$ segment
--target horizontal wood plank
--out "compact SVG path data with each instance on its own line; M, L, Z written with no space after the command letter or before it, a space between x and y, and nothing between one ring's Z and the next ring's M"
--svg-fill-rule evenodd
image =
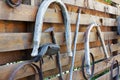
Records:
M20 7L13 9L14 8L9 8L7 5L0 1L0 7L3 7L3 5L5 9L0 9L0 20L8 20L23 21L35 21L36 11L37 13L37 7L30 6L26 5L21 5ZM94 21L101 25L110 26L115 26L115 19L110 18L106 18L94 16L85 14L83 14L82 13L81 18L80 24L84 24L84 25L88 24L87 25ZM53 9L48 9L45 16L44 21L44 22L51 23L62 23L62 16L60 12L59 11L57 12ZM77 13L70 12L70 14L69 12L70 18L72 20L70 20L72 24L75 24L76 22L77 17ZM102 24L101 22L102 19ZM114 10L113 8L112 10Z
M111 14L120 15L120 12L119 8L114 7L100 2L93 0L88 0L88 9L97 10L98 11L110 13ZM76 6L81 7L85 7L84 2L84 0L63 0L64 3ZM107 8L106 12L105 10L105 8ZM87 1L86 0L86 2L87 2Z
M29 49L32 48L32 34L30 33L1 33L0 36L0 45L3 45L1 46L0 47L0 52L10 51L17 50ZM115 39L117 39L116 32L103 32L103 34L104 40ZM56 34L55 32L56 41L57 39L57 44L61 44L59 45L65 44L63 32L57 32ZM41 44L42 44L46 43L51 42L51 38L49 33L42 33ZM96 33L95 32L91 32L90 38L90 42L95 42L93 41L99 40ZM84 40L84 32L79 32L78 43L82 43ZM72 32L72 40L74 36L74 35Z

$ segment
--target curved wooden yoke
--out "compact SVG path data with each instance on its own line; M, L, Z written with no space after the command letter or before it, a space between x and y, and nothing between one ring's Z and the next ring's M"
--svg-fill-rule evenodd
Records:
M40 44L42 31L43 21L45 13L48 8L50 4L55 2L56 3L59 5L62 11L64 21L65 27L65 36L67 48L68 55L71 56L72 56L71 45L71 30L69 17L67 9L63 2L60 0L44 0L41 4L38 10L37 17L36 18L35 29L34 34L33 45L33 49L31 55L32 56L37 56L38 54L38 49Z
M86 69L87 74L90 75L91 75L91 71L90 60L90 52L89 41L90 37L89 39L90 33L93 27L96 27L97 29L98 35L102 44L102 47L106 58L110 58L109 57L106 46L105 45L105 44L101 30L99 26L100 25L95 24L97 23L93 23L89 25L86 32L85 33L85 64L87 68Z

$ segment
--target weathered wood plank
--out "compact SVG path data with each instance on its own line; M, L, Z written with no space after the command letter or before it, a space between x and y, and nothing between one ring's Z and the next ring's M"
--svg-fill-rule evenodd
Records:
M19 7L14 9L10 8L4 4L4 3L0 1L0 7L4 7L6 9L0 9L0 19L3 20L8 20L23 21L35 21L36 11L37 11L37 7L30 6L26 5L22 5ZM90 24L92 22L96 21L97 23L101 25L101 24L107 26L115 26L115 19L110 18L106 18L94 16L85 14L83 14L82 13L81 18L80 24ZM62 17L60 12L59 11L57 12L56 13L54 9L48 9L45 16L44 21L44 22L51 23L62 23ZM70 12L72 13L68 13L70 14L71 22L73 24L77 23L76 22L77 17L77 13L76 13ZM102 19L102 24L101 22ZM94 17L94 21L93 19Z
M3 73L6 75L1 75L0 78L0 80L7 80L8 77L10 72L15 68L13 67L15 67L20 63L11 65L0 66L0 74L4 74ZM47 71L53 69L57 68L56 67L55 61L55 57L54 56L54 60L49 60L49 58L45 57L44 60L45 62L42 67L43 67L43 71ZM23 70L22 68L16 77L19 78L24 77L29 75L33 75L34 73L33 68L32 70L29 66L24 68L27 68L26 69L25 71L23 67ZM95 60L97 60L104 57L104 55L100 53L102 53L102 52L100 47L96 48L91 48L91 53L92 51L95 58ZM84 50L80 51L77 51L76 56L76 57L75 61L78 67L78 64L80 66L81 65L82 55L84 54ZM64 56L67 54L61 54L61 58L62 62L61 60L63 66L68 65L69 65L69 60L68 56ZM98 70L98 72L101 71L103 69L104 69L109 66L106 66L105 66L101 68L98 68L101 66L96 66L95 68L96 72L95 70L96 74ZM115 57L115 59L119 59L120 55L119 55ZM106 65L105 62L102 62L98 65L104 64ZM20 75L23 73L25 75ZM96 52L97 50L97 54ZM39 64L38 62L37 64ZM95 64L97 65L99 64ZM79 64L78 63L79 61Z
M120 13L119 9L115 7L108 5L105 4L94 0L88 0L88 9L97 10L98 11L105 12L105 7L109 9L106 11L107 13L119 15ZM81 7L85 7L84 2L84 0L69 0L71 1L67 0L63 0L64 3L76 6Z
M4 52L0 52L0 57L1 55L0 60L0 65L2 65L8 63L19 61L23 60L27 60L30 59L30 55L31 51L29 50L23 50L19 51L18 49L18 51ZM101 46L101 45L100 41L96 41L94 42L90 42L90 47L92 48ZM83 50L84 48L84 43L81 43L77 44L77 51ZM65 53L66 51L66 47L63 45L62 44L60 51L61 53ZM120 45L116 46L118 45L111 45L115 47L112 48L118 49L120 48L118 46ZM106 43L107 46L108 41L105 41ZM100 49L96 49L96 51L98 50ZM112 41L111 39L110 41ZM111 49L113 50L115 49ZM27 51L27 55L26 53ZM10 54L10 55L9 56L9 54ZM13 58L13 56L14 56L14 57ZM99 56L98 55L98 57L99 57Z
M5 65L6 63L17 62L17 61L26 60L27 58L26 54L27 55L24 51L12 51L10 52L4 52L0 53L0 65Z
M99 78L97 78L97 80L110 80L111 78L110 77L111 72L109 72L99 77ZM115 69L113 70L113 76L117 75L117 69ZM120 70L119 71L120 71ZM119 73L120 73L120 72Z
M1 33L0 36L0 45L3 45L1 46L0 47L0 52L10 51L17 50L29 49L32 48L32 34L30 33ZM55 32L56 39L58 44L63 45L61 44L65 44L64 37L63 33L61 32L57 32L56 34ZM116 36L116 32L103 32L104 35L103 36L105 40L114 39L118 38ZM49 33L42 33L42 35L41 44L42 44L46 43L51 42L51 38ZM97 34L95 32L91 32L90 38L90 42L94 42L94 41L98 40ZM78 44L79 43L80 43L84 41L83 38L84 40L84 32L79 32ZM74 35L72 32L72 40L74 36Z
M89 6L88 4L88 9L97 10L98 11L105 12L105 9L103 8L107 7L108 9L107 13L119 15L120 13L119 9L115 7L101 3L97 1L93 0L89 0L88 2ZM85 7L84 2L84 0L61 0L66 4L67 4L79 7ZM112 1L119 3L119 1L117 0L113 1L115 0ZM37 4L38 4L38 3L37 2ZM40 4L40 3L39 2L39 4Z

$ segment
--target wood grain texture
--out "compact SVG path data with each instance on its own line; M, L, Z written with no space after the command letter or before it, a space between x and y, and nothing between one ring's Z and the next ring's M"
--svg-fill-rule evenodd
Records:
M0 47L0 52L3 52L17 50L21 50L28 49L32 48L32 34L30 33L1 33L0 36L0 45L3 45L1 46ZM61 45L65 44L63 32L56 32L55 35L57 42L57 44ZM116 32L103 32L103 34L104 40L115 39L117 39ZM49 33L42 33L41 44L47 43L51 42L51 38ZM90 42L95 42L93 41L99 40L97 36L96 32L91 32L90 38ZM84 40L84 32L79 32L77 43L82 43ZM72 32L72 42L73 40L74 35Z
M26 5L22 5L19 7L14 9L10 8L4 4L4 3L0 1L0 6L5 8L7 9L2 10L4 9L0 9L0 19L2 20L6 20L21 21L35 21L36 11L37 13L37 7L30 6ZM86 14L82 14L81 17L81 18L80 24L84 24L84 25L92 23L90 22L94 22L94 21L101 25L110 26L115 26L115 19L110 18L106 18L94 16ZM51 23L60 23L64 22L62 20L62 16L60 12L59 11L57 12L56 13L55 9L48 9L45 15L44 22ZM75 24L76 23L77 13L71 12L70 11L69 16L70 14L71 24ZM102 20L102 24L101 22L100 20Z

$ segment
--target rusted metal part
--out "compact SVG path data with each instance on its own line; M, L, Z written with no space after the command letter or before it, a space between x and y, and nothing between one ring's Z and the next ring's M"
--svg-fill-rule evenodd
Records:
M16 73L22 68L26 65L30 65L36 72L37 73L39 74L39 79L42 80L43 80L42 75L41 76L42 72L41 69L36 65L32 63L34 61L32 60L28 60L30 61L25 61L19 64L11 73L8 80L14 80L15 78Z
M41 38L42 29L43 23L43 19L46 11L50 4L54 2L58 4L60 7L63 15L65 27L65 36L67 48L67 52L69 56L72 56L71 45L71 30L69 17L67 9L63 2L60 0L43 0L45 1L41 1L43 2L41 3L39 8L38 11L36 19L35 28L33 42L33 49L31 55L32 56L37 56L38 54L38 49L40 44Z
M85 54L82 60L82 68L81 66L82 70L82 74L85 80L89 80L90 79L91 80L92 76L93 77L95 65L94 57L92 53L90 53L91 59L92 59L92 63L91 74L87 77L85 73L85 69L84 71L85 68L84 67L88 68L86 67L88 66L84 65L85 61Z
M88 53L90 53L89 40L90 32L94 26L95 27L97 28L98 35L100 39L104 53L106 58L110 58L109 57L105 44L102 33L100 29L99 25L95 24L97 23L93 23L89 25L86 32L85 33L85 60L86 58L85 63L86 67L87 65L86 71L87 75L91 75L91 71L90 58L90 54Z
M39 58L43 58L44 55L46 55L50 56L55 54L60 50L60 46L56 44L48 43L47 43L43 45L39 48L38 52L39 51L37 56L35 57L34 61L37 62L41 59Z
M60 75L59 79L61 80L65 80L63 78L62 71L62 67L60 59L60 51L58 51L56 57L56 61L59 71ZM51 34L52 43L57 44L55 37L54 30L54 28L52 27L50 28L49 28L44 32L50 32Z
M10 7L14 8L19 6L22 2L22 0L18 0L14 2L13 0L6 0L6 2Z
M119 64L117 60L113 60L112 64L110 68L110 72L111 72L110 76L111 80L119 80ZM117 75L115 76L113 76L113 71L115 67L113 66L116 65L117 71Z
M80 29L79 25L80 27L80 20L81 10L79 8L78 12L78 16L76 24L76 29L74 39L74 44L73 42L74 47L73 52L72 61L70 71L70 80L72 80L73 72L75 59L76 49L76 45L78 37L79 27Z

